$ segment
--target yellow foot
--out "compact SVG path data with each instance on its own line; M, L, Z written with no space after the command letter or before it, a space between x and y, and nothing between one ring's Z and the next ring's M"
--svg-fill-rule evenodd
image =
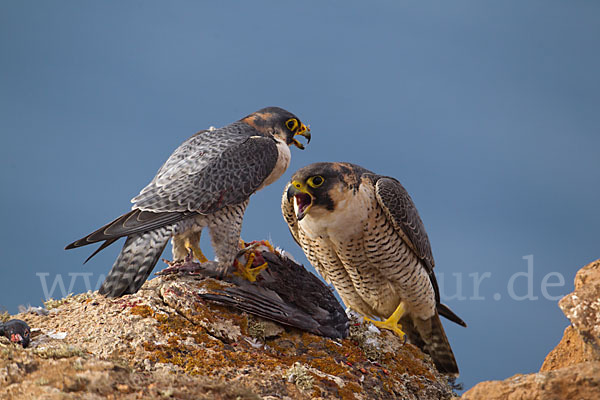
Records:
M233 273L251 282L255 282L258 276L263 270L267 268L268 264L266 262L261 265L256 267L252 267L256 256L253 251L251 252L245 265L243 265L237 260L235 260L235 264L237 268L237 271Z
M208 260L203 254L200 248L197 246L193 244L187 239L186 238L185 247L192 252L194 256L200 263L204 263L208 261Z
M387 329L392 331L401 338L405 338L405 334L401 329L402 327L399 323L400 318L402 317L405 312L404 306L402 301L398 306L394 312L389 318L384 321L376 321L366 317L364 319L372 323L379 328Z

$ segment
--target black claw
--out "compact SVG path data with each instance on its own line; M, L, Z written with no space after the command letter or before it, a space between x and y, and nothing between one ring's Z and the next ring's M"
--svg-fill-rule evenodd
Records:
M25 348L30 344L31 336L31 330L27 323L21 320L14 319L2 324L0 322L0 334L8 338L11 342L21 344Z
M228 275L229 269L227 266L220 266L216 269L217 272L217 276L219 280L224 280L224 278Z

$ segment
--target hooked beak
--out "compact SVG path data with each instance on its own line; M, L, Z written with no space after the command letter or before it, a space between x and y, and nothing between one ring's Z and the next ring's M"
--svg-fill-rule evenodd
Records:
M294 200L294 208L298 221L302 220L308 212L312 206L314 198L312 194L308 190L305 184L298 181L293 181L287 191L287 198L289 202L293 196Z
M307 144L309 144L311 139L310 129L309 125L308 128L305 124L301 124L301 126L298 131L293 135L295 136L299 135L304 137L307 138ZM297 139L293 138L292 143L297 147L302 150L305 148L303 144L298 141Z

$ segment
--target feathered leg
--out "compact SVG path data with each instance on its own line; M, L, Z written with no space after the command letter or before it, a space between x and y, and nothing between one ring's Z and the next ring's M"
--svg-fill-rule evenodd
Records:
M234 206L230 206L222 209L209 226L211 235L211 241L218 264L218 273L222 276L226 275L231 267L238 252L238 245L240 238L244 211L248 202L245 202Z
M201 263L208 261L207 259L201 250L199 245L201 236L201 231L191 233L179 235L174 236L172 240L172 245L173 261L180 261L185 259L189 252L191 250L195 258Z

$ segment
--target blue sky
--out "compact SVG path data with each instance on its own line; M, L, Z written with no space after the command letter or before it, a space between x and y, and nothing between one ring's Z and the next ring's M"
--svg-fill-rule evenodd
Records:
M15 313L19 304L39 305L47 292L61 297L61 285L52 286L58 276L74 293L87 290L83 273L93 287L110 268L122 244L112 246L83 267L81 263L93 249L63 251L65 245L129 210L131 198L150 181L161 164L182 141L200 129L228 124L266 105L284 106L311 125L313 140L304 152L293 149L291 166L280 180L252 197L244 222L243 237L248 240L269 238L308 265L280 216L279 201L285 183L296 169L316 161L348 161L399 179L411 194L427 227L447 303L470 324L467 329L445 323L467 389L479 381L536 371L568 323L553 298L572 291L575 271L600 256L598 248L600 162L597 153L600 146L600 23L600 3L591 1L471 1L289 2L273 1L200 3L191 1L5 1L0 4L0 181L2 278L0 282L0 308Z

